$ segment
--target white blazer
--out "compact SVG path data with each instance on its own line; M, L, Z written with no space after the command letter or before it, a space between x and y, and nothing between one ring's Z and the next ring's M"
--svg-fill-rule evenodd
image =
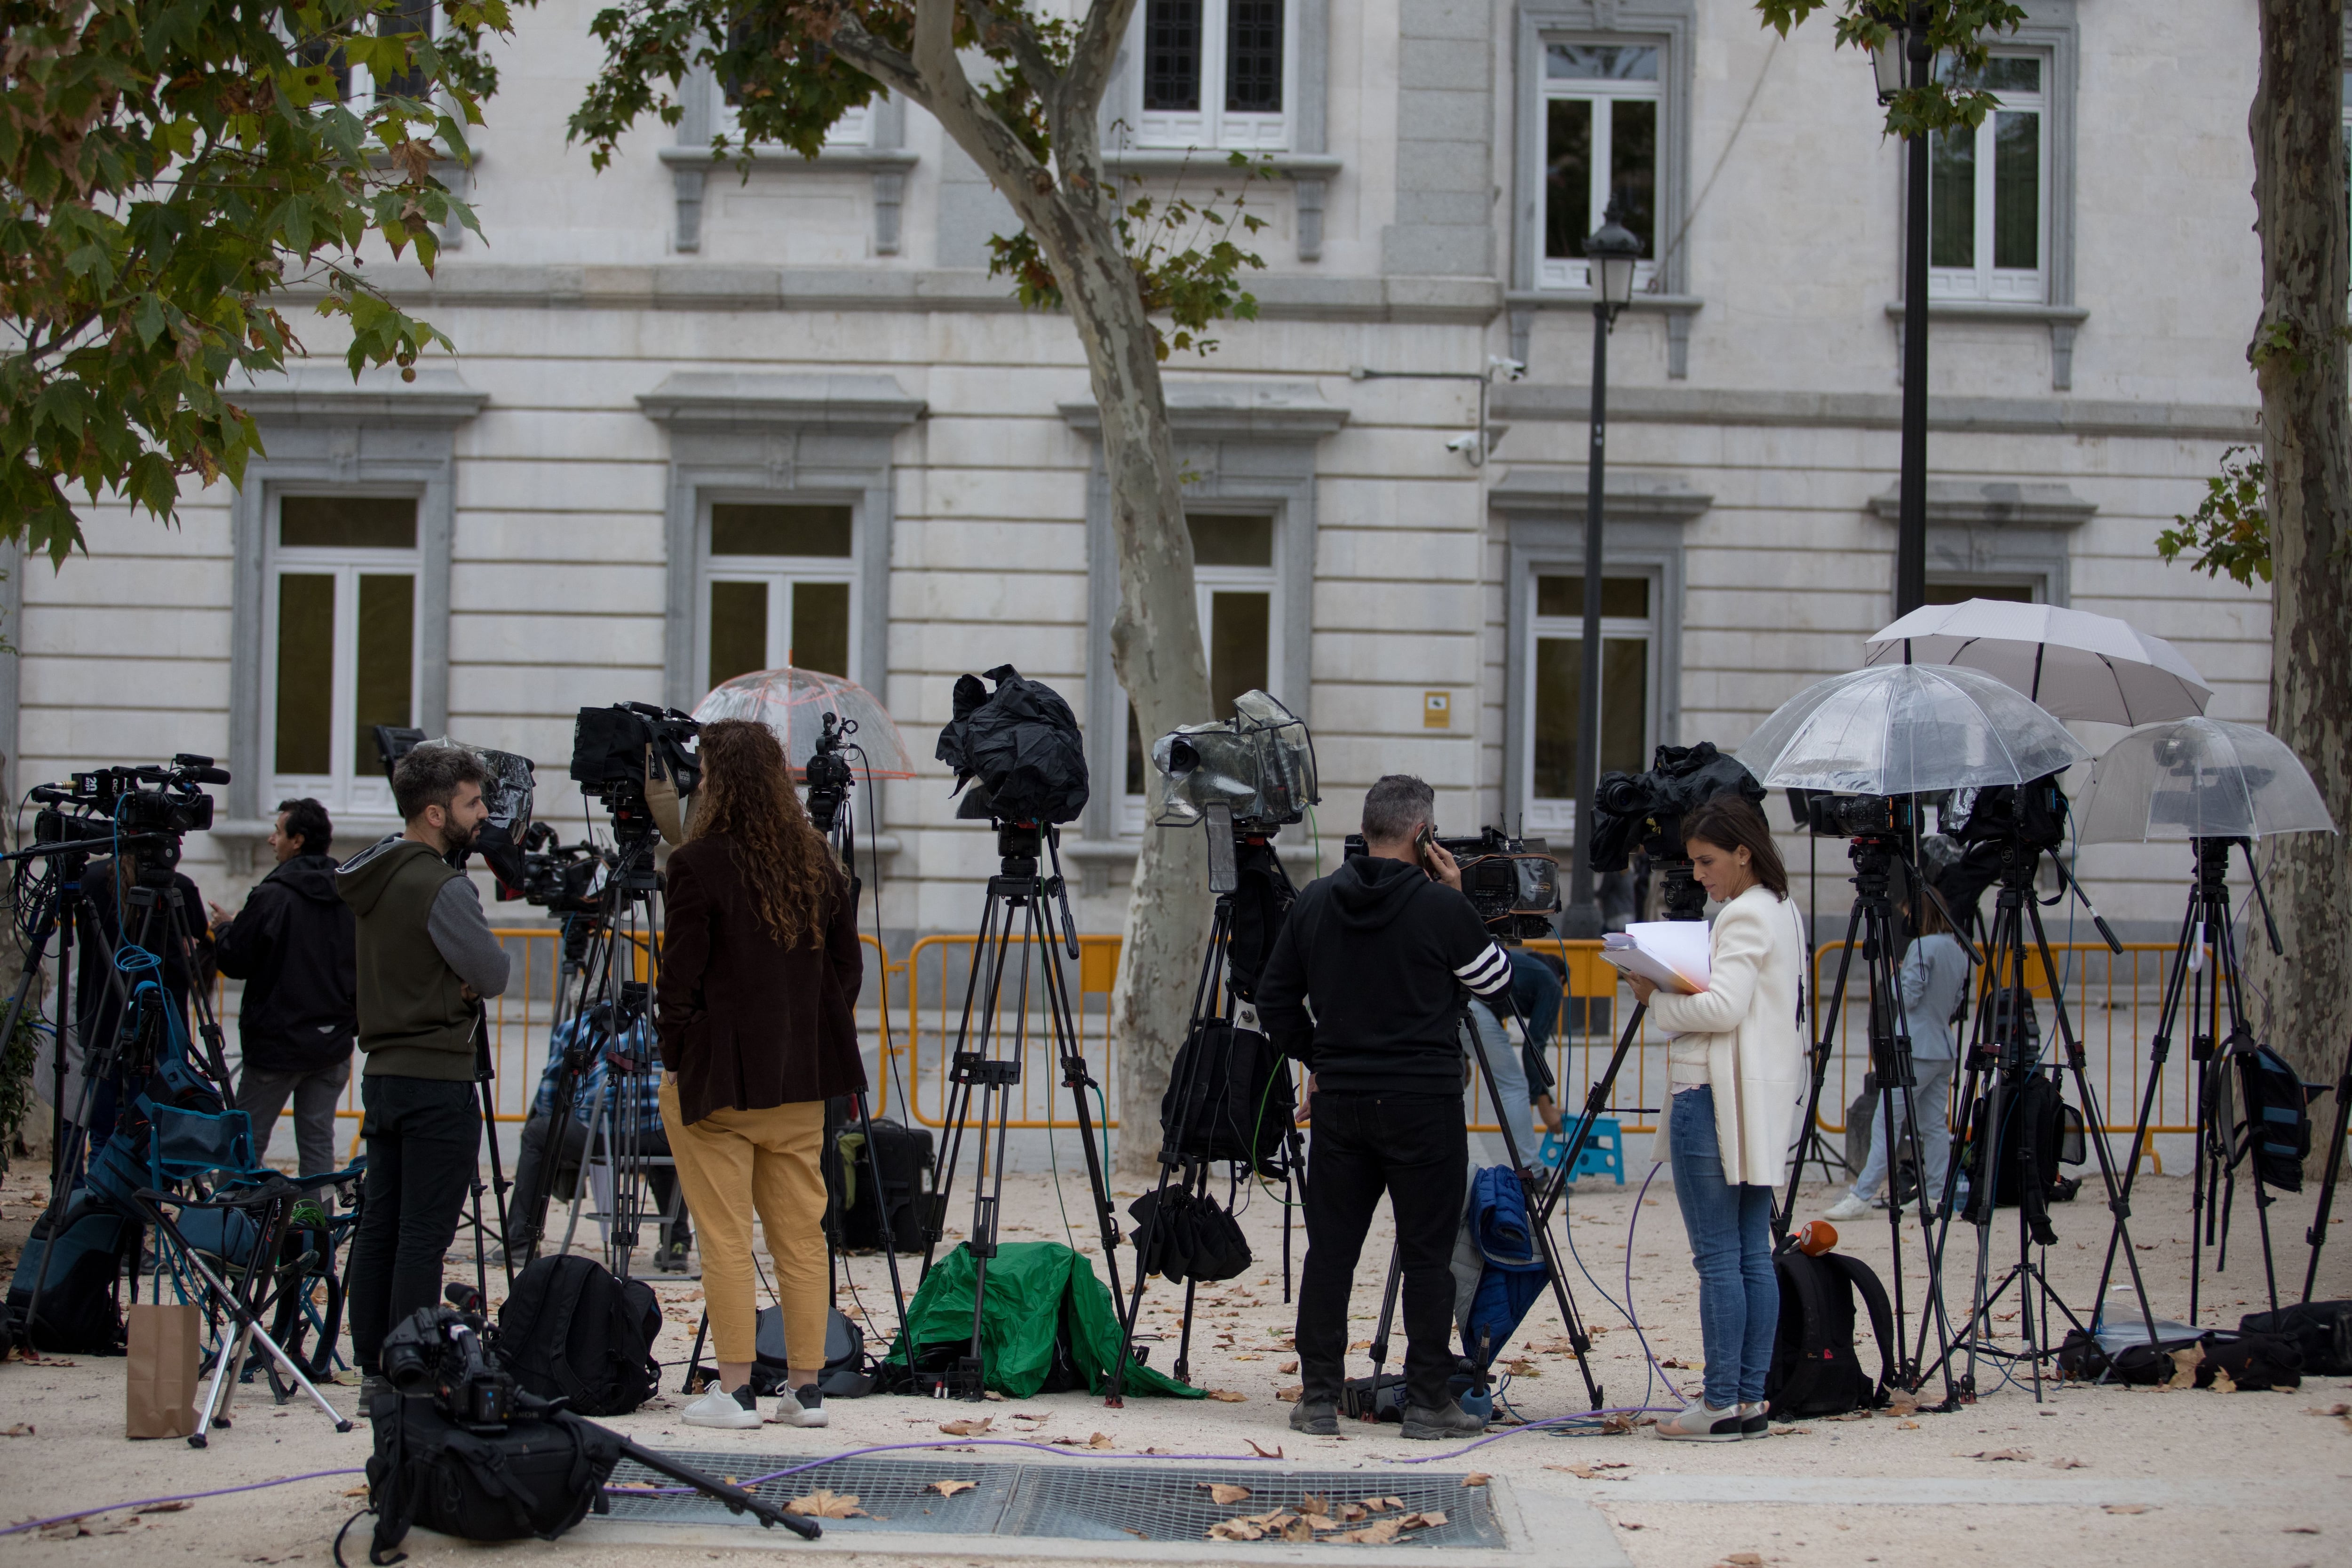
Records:
M1785 1181L1810 1088L1805 1045L1798 1016L1805 944L1802 923L1792 904L1758 884L1732 900L1715 918L1710 939L1710 984L1698 994L1654 994L1649 1007L1651 1020L1675 1036L1705 1036L1725 1181L1776 1186ZM1653 1158L1663 1163L1669 1158L1671 1111L1661 1115Z

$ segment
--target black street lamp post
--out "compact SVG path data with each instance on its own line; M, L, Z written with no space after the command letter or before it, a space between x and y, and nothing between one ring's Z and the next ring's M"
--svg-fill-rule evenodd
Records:
M1929 140L1924 132L1906 136L1906 183L1902 405L1895 614L1898 617L1924 605L1926 596L1927 477L1929 220ZM1904 11L1887 44L1871 52L1880 102L1890 102L1906 85L1921 89L1930 85L1933 60L1927 39L1930 8L1927 0L1914 0Z
M1565 936L1591 940L1602 934L1591 855L1594 825L1591 805L1599 782L1601 728L1601 633L1608 342L1616 315L1629 301L1643 242L1620 222L1620 207L1613 199L1604 213L1602 226L1584 241L1593 298L1594 322L1582 603L1582 654L1575 784L1574 847L1570 901L1562 921Z

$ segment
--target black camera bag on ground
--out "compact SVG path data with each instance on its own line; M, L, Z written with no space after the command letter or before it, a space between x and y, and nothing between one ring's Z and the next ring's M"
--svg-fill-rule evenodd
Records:
M1895 1374L1895 1338L1890 1304L1878 1277L1865 1263L1832 1251L1815 1258L1790 1247L1774 1258L1781 1293L1779 1322L1767 1385L1768 1413L1775 1419L1831 1415L1885 1405ZM1874 1386L1860 1363L1854 1347L1856 1292L1863 1298L1880 1352L1881 1370Z
M872 1120L873 1161L879 1165L882 1189L878 1200L871 1191L873 1170L867 1160L862 1131L851 1125L835 1135L839 1177L849 1196L839 1211L843 1244L851 1248L880 1250L886 1213L895 1249L902 1255L922 1253L926 1243L922 1223L924 1176L933 1163L933 1139L929 1130L911 1129L887 1118Z
M414 1523L468 1542L502 1542L531 1537L551 1541L593 1511L606 1511L602 1488L622 1456L618 1438L588 1424L517 1417L501 1431L478 1434L457 1425L428 1397L409 1397L386 1390L370 1404L374 1450L366 1466L371 1504L377 1516L368 1561L380 1565L401 1560L395 1549Z
M2290 1305L2274 1313L2262 1312L2243 1316L2241 1326L2244 1333L2275 1335L2291 1340L2301 1352L2303 1371L2315 1375L2352 1375L2352 1300L2311 1301Z
M876 1378L866 1371L865 1338L862 1330L838 1310L828 1309L823 1364L816 1386L825 1397L856 1398L873 1392ZM790 1363L780 1306L760 1308L755 1316L755 1358L751 1376L754 1394L764 1397L784 1394L789 1385Z
M1214 1162L1242 1162L1271 1176L1282 1173L1276 1159L1283 1150L1294 1094L1286 1060L1264 1034L1216 1020L1200 1026L1183 1044L1171 1067L1160 1109L1163 1142L1185 1156Z
M75 1192L66 1203L61 1225L53 1210L46 1210L35 1222L6 1290L8 1338L47 1354L122 1354L125 1339L120 1303L120 1286L129 1255L138 1243L142 1227L85 1188ZM33 1312L37 1281L40 1286L37 1317ZM45 1255L48 1258L46 1281L42 1278Z
M2126 1344L2107 1357L2095 1356L2076 1345L2083 1333L2077 1330L2061 1349L2059 1364L2062 1374L2096 1382L2104 1372L2105 1381L2131 1386L2153 1386L2171 1383L2180 1368L2175 1353L2196 1347L2204 1352L2195 1367L2193 1381L2196 1388L2212 1388L2218 1373L2227 1372L2237 1389L2252 1392L2299 1387L2306 1363L2294 1340L2283 1334L2209 1331L2196 1338L2167 1338L2151 1344L2140 1341ZM2070 1364L2069 1351L2076 1352Z
M593 1258L568 1255L538 1258L520 1273L499 1311L499 1354L520 1386L547 1399L566 1399L572 1411L591 1417L631 1413L656 1391L660 1370L650 1352L663 1319L653 1289L639 1279L620 1280Z

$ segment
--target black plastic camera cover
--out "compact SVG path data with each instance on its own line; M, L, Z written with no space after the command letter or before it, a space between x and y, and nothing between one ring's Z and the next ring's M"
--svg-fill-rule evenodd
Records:
M1079 727L1067 703L1052 689L1024 678L1009 663L985 672L995 690L984 689L981 679L966 673L958 679L953 690L953 718L940 731L934 755L956 771L955 791L972 785L958 807L958 818L1063 824L1081 814L1090 795Z
M1632 852L1637 847L1657 858L1683 859L1681 817L1717 794L1734 792L1760 809L1766 796L1763 787L1742 763L1722 752L1710 742L1686 747L1660 745L1654 752L1653 769L1641 774L1606 773L1595 793L1595 815L1590 860L1596 873L1625 870Z

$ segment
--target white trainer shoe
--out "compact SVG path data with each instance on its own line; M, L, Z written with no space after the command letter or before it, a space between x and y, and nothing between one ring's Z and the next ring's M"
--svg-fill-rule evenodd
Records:
M1692 1402L1681 1414L1657 1421L1654 1429L1658 1438L1668 1439L1724 1442L1742 1440L1745 1420L1741 1405L1720 1410L1706 1405L1702 1398Z
M768 1418L771 1422L803 1428L821 1428L829 1425L821 1393L814 1383L798 1388L786 1390L779 1395L774 1412Z
M1838 1221L1848 1221L1866 1217L1874 1212L1874 1204L1850 1193L1827 1211L1824 1217Z
M1769 1436L1769 1404L1764 1401L1742 1403L1738 1410L1742 1419L1741 1436L1745 1439L1761 1438Z
M762 1418L747 1384L741 1397L724 1391L714 1384L704 1394L684 1409L682 1418L687 1425L709 1428L747 1430L761 1426Z

